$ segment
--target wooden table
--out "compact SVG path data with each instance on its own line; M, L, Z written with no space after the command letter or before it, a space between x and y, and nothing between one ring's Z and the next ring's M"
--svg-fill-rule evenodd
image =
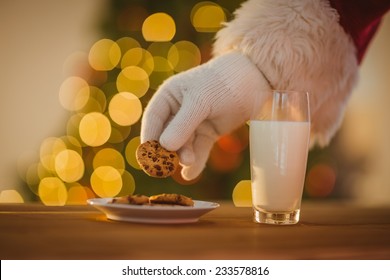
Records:
M28 204L12 205L0 204L0 259L6 259L128 259L341 259L390 259L390 207L374 208L366 208L351 204L338 202L304 202L302 208L301 223L291 226L258 225L251 221L251 208L235 208L231 203L223 202L219 208L203 216L199 222L192 224L166 225L128 223L107 220L104 214L90 206L76 206L50 207L37 204Z

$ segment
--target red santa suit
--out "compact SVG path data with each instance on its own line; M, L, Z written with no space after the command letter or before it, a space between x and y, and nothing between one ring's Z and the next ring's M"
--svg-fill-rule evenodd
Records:
M331 6L336 9L339 15L339 22L345 31L352 39L355 45L357 58L359 63L361 62L369 44L379 27L383 16L390 8L390 0L376 0L372 1L362 0L350 1L334 0L330 0Z

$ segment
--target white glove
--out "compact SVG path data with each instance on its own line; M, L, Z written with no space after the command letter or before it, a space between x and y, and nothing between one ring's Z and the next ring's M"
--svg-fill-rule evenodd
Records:
M202 65L176 75L165 81L152 98L145 110L141 128L141 143L150 140L158 140L162 146L168 150L177 151L183 168L182 175L184 179L189 180L196 178L204 168L213 144L220 136L231 132L245 122L258 111L270 91L270 87L267 81L255 65L245 56L238 52L233 52L217 57Z

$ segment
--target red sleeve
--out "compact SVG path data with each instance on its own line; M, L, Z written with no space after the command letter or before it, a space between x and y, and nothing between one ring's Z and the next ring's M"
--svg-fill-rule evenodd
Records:
M340 24L353 40L357 50L357 56L359 63L360 63L370 42L374 36L384 15L390 8L390 0L357 0L353 1L349 0L329 0L332 7L337 10L340 17Z

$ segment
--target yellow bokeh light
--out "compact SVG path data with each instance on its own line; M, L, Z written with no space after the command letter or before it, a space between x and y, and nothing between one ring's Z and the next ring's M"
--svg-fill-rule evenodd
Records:
M142 48L135 48L128 50L123 56L121 62L121 68L123 69L129 66L138 66L143 69L146 73L150 74L153 70L154 66L154 62L152 58L152 56L150 52Z
M79 134L83 142L88 145L94 147L102 145L107 142L110 136L111 132L111 125L109 120L106 116L101 113L95 112L84 115L80 122L79 127Z
M55 159L56 155L67 148L65 144L60 138L54 137L48 137L41 143L40 150L40 161L45 168L50 171L55 171Z
M144 52L145 50L142 48L135 48L128 50L122 57L121 64L121 68L124 68L128 66L136 66L140 63L143 58Z
M66 149L57 154L55 161L55 169L57 174L63 181L68 183L75 182L82 178L84 171L84 164L83 160L80 155L75 150Z
M225 13L221 7L217 4L213 2L208 1L204 1L199 3L194 6L191 12L191 22L195 29L199 32L216 32L222 27L222 23L226 21L226 17Z
M38 173L38 169L41 164L36 163L29 166L26 172L26 176L25 180L30 189L34 194L38 194L38 187L40 180L39 174Z
M90 64L92 68L98 71L105 71L112 70L119 63L121 56L121 52L120 48L117 43L109 39L102 39L98 41L91 47L88 58Z
M84 113L77 113L70 116L70 117L67 122L66 127L66 131L67 135L71 136L78 140L81 146L85 146L84 141L83 143L79 134L79 128L80 122L85 115Z
M59 99L62 106L66 109L70 111L75 111L79 110L84 107L88 100L90 94L89 89L88 83L82 78L73 76L66 79L62 84L60 88L59 95Z
M125 170L122 175L122 177L123 185L121 191L116 195L119 196L130 195L134 193L135 191L135 180L131 173Z
M158 42L171 41L174 36L176 32L176 26L173 18L169 15L165 13L155 13L146 18L142 26L142 33L145 40L151 42Z
M24 203L24 199L23 198L19 193L18 191L14 190L4 190L0 192L0 203Z
M87 199L95 197L92 191L88 188L83 186L78 183L76 183L70 187L68 193L68 198L66 204L69 205L83 205L87 204Z
M147 50L152 56L157 57L162 57L167 58L170 50L174 44L171 42L153 42L148 46Z
M98 196L103 197L113 197L117 195L120 191L122 187L123 181L122 183L122 178L120 172L113 167L109 166L101 166L96 168L92 174L90 180L91 185L93 190Z
M122 70L117 77L116 85L119 92L130 92L134 94L138 97L142 97L148 91L149 87L149 76L147 72L141 68L136 66L130 66L123 69Z
M101 166L109 166L113 167L121 173L123 173L123 172L125 168L125 162L123 157L120 152L112 148L106 148L97 152L93 160L93 168L96 169Z
M137 160L136 159L136 150L137 148L140 144L140 137L138 136L131 139L126 146L125 151L125 156L127 161L129 165L138 170L142 169L141 168L139 165Z
M125 54L128 50L135 48L140 48L140 44L136 39L129 37L123 37L119 39L116 42L118 45L121 51L121 54Z
M124 126L129 126L137 122L140 118L142 114L142 105L138 97L131 93L127 92L122 92L115 95L111 100L109 106L109 114L112 120L119 125Z
M160 86L162 82L174 74L173 68L171 63L166 58L158 56L154 56L154 65L155 65L153 73L150 76L150 86L152 89L156 89Z
M64 182L57 177L46 177L41 180L39 186L38 190L38 194L41 200L45 205L50 206L64 206L67 200L67 191Z
M232 197L234 205L237 207L251 207L252 205L251 181L249 180L241 180L235 187L233 191Z
M170 49L168 53L168 59L173 66L173 69L177 72L184 71L199 65L201 61L201 54L199 48L193 43L189 41L179 41L173 45Z
M81 109L82 112L101 112L101 113L105 111L107 102L106 97L104 93L100 88L94 86L90 86L88 87L89 97L85 104Z
M75 137L68 135L66 135L59 138L63 141L63 142L67 148L75 151L82 156L82 148L80 143Z
M155 67L154 72L164 72L173 73L173 67L170 61L164 57L156 56L154 58L153 56Z
M42 163L38 163L36 171L39 179L39 183L41 179L52 176L55 171L55 169L51 170L46 169L43 165Z
M123 126L117 125L114 123L112 123L111 134L111 135L108 141L110 143L116 144L123 143L123 142L130 134L131 130L131 126Z

